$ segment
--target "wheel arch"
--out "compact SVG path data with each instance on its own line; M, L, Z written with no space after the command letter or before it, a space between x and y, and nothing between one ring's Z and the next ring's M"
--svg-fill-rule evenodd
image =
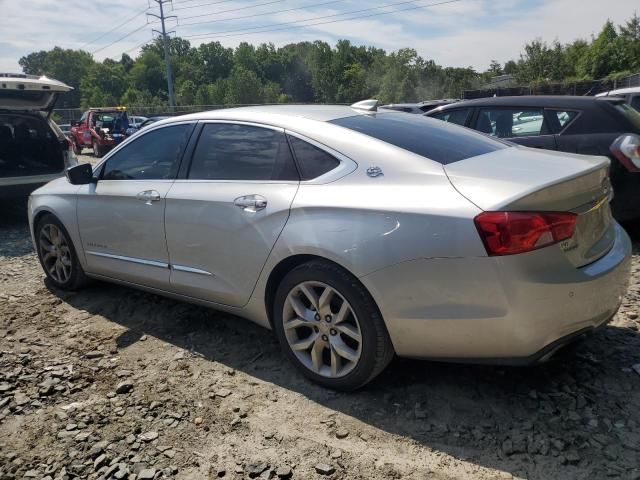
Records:
M373 295L365 285L360 281L356 275L343 265L326 257L314 254L302 254L295 254L280 260L270 272L265 286L264 295L264 305L269 323L272 329L274 328L273 319L273 305L277 288L286 275L298 266L311 261L320 261L332 264L345 271L359 282L372 299L381 316L382 313Z

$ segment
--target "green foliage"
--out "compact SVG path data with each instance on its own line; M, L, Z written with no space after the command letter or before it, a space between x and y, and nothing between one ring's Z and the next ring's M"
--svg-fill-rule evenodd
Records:
M421 58L414 49L408 48L389 53L377 48L353 45L349 40L340 40L334 47L323 41L293 43L279 48L269 43L256 46L243 42L234 49L225 47L219 42L210 42L194 47L186 39L174 38L167 41L172 62L175 91L178 105L217 105L297 102L350 103L368 98L377 98L383 102L410 102L434 98L460 97L463 90L482 88L493 77L504 74L513 75L518 83L535 87L553 82L569 83L598 78L615 79L640 70L640 18L635 15L623 25L616 26L610 21L605 22L600 33L589 40L579 39L567 44L536 39L524 45L520 59L508 61L503 65L492 59L486 72L478 72L471 68L443 67L430 60ZM51 50L34 52L18 60L25 73L44 74L68 83L75 89L62 97L57 106L62 108L121 105L162 109L168 105L163 42L157 39L144 47L135 60L124 53L119 60L95 61L88 52L55 47Z

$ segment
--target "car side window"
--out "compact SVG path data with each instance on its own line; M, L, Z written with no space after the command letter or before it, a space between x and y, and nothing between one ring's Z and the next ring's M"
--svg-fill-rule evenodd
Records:
M505 138L522 137L544 135L548 134L548 129L544 117L542 108L484 108L480 110L476 127L477 130L499 138Z
M564 128L566 126L577 116L578 112L574 111L551 110L553 115L556 115L560 128Z
M340 162L334 157L327 152L309 143L294 136L289 136L289 140L295 154L296 159L301 170L302 180L311 180L320 176L330 171L339 166Z
M226 123L210 123L204 125L194 153L187 178L203 180L242 180L246 181L295 180L299 179L296 167L284 133L271 129L249 125Z
M176 177L180 160L193 126L192 124L182 124L164 127L136 137L132 142L122 148L107 160L102 171L101 180L145 180L172 179Z
M445 111L432 115L432 117L443 121L459 125L464 126L466 122L469 113L469 109L457 109L455 110L451 110Z
M630 103L631 106L637 110L640 111L640 95L635 95L633 96L632 97Z

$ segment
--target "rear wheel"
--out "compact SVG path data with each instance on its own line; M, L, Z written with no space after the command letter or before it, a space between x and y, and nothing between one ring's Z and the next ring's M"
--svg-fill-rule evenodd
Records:
M321 261L314 261L298 266L286 275L276 293L273 316L275 330L285 354L302 373L315 382L330 388L349 391L362 387L380 373L392 359L394 352L380 312L369 294L356 278L335 264Z
M54 215L48 214L39 220L35 228L35 234L38 256L41 264L49 280L58 288L69 290L75 290L85 285L88 280L79 262L75 249L65 228Z

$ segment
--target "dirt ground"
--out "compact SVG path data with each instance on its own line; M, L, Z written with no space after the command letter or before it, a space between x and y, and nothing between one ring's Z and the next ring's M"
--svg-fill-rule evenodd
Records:
M306 381L287 363L271 333L240 318L102 282L78 293L65 293L48 287L31 245L23 205L0 205L0 479L151 478L201 479L280 478L311 479L575 479L640 479L640 282L640 231L632 232L636 241L632 283L620 312L610 325L542 366L523 368L453 365L395 359L379 379L355 394L329 392Z

